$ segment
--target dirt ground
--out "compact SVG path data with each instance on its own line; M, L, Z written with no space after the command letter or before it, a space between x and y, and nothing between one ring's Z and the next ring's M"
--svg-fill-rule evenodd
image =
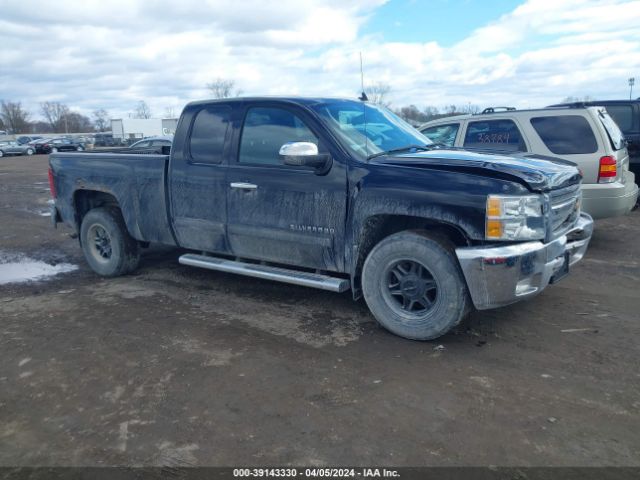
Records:
M48 198L46 156L0 158L0 252L5 258L22 254L51 264L72 263L79 269L36 283L0 285L0 466L69 465L371 465L640 466L640 241L640 211L623 218L598 222L589 253L568 278L535 299L502 309L473 314L464 328L435 342L413 342L393 336L377 326L363 302L353 302L349 293L341 295L181 266L177 262L180 251L156 247L146 250L140 269L133 276L104 280L91 273L67 228L52 229L44 213Z

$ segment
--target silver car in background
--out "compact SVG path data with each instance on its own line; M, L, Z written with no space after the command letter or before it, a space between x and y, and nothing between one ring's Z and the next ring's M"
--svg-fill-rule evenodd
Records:
M12 141L4 141L0 143L0 157L12 155L26 155L30 156L35 153L35 149L32 145L26 144L21 145L16 142Z
M420 131L432 141L451 147L507 153L513 155L552 157L570 161L578 166L583 176L582 187L582 209L596 219L625 215L635 206L639 192L634 173L629 170L629 156L623 134L603 107L554 107L541 109L519 110L508 107L487 108L480 114L453 116L431 121L419 127Z

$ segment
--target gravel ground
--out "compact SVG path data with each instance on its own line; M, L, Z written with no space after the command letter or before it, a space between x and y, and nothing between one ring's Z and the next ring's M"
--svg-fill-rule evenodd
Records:
M54 266L73 264L79 268L37 282L0 284L0 466L201 465L371 465L640 466L640 384L639 357L640 213L598 223L589 253L567 279L530 301L497 310L473 314L461 330L431 343L402 340L378 327L362 302L353 302L348 293L341 295L186 267L176 263L179 251L157 247L146 249L140 269L131 276L105 280L93 274L83 260L78 244L64 227L53 230L45 214L48 200L47 156L0 158L0 262L30 259Z

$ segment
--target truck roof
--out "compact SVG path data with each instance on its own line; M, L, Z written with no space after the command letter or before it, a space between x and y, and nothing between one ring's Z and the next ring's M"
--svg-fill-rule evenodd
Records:
M359 102L358 98L330 97L309 97L287 96L257 96L253 97L233 97L221 99L213 99L192 101L187 104L187 107L218 103L233 103L256 102L265 102L272 101L297 104L302 105L310 105L332 101L346 101Z

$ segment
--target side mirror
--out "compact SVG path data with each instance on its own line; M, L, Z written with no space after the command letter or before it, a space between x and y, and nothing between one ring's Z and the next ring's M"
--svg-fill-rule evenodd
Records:
M283 145L279 150L279 154L284 157L284 164L294 166L304 166L319 170L323 170L328 166L330 158L329 154L319 154L317 145L310 142L290 142Z

